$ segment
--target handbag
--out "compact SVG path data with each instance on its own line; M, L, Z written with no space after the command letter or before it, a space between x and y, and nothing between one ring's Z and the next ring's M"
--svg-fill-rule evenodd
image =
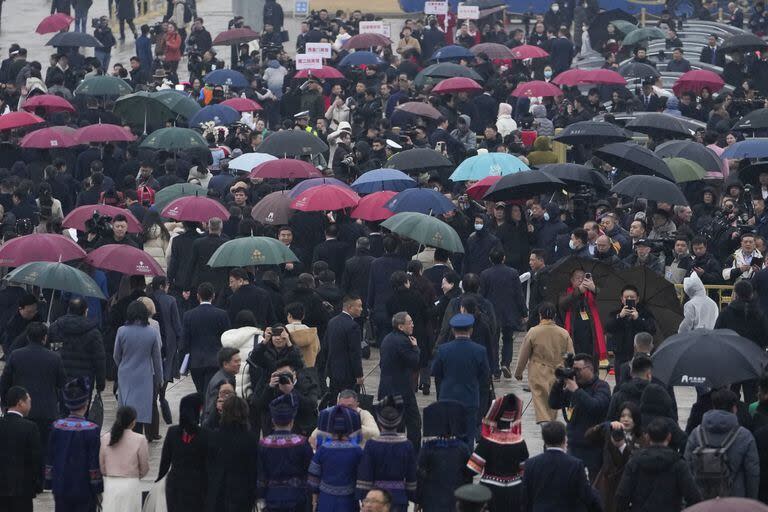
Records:
M90 408L87 417L88 420L98 425L103 425L104 417L104 406L102 398L101 393L97 391Z
M360 388L358 395L358 399L359 407L372 413L374 409L374 396L370 394L367 394L366 389L364 383Z

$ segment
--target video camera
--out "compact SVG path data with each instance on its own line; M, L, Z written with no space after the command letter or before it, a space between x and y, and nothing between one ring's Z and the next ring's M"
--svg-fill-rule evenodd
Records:
M112 233L112 217L99 214L98 212L94 212L91 218L85 221L86 232L95 234L98 237L109 237Z
M559 367L555 369L555 376L557 380L561 383L565 380L570 379L575 379L576 375L576 372L573 367L575 360L575 354L570 352L565 354L563 364L564 362L564 367Z

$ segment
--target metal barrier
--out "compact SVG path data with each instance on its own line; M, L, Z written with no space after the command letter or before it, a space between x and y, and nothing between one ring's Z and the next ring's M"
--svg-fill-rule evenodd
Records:
M732 285L705 285L704 287L709 297L716 301L721 310L725 307L732 301L733 287ZM681 302L684 301L685 296L682 284L675 284L676 291ZM714 299L716 295L717 299Z

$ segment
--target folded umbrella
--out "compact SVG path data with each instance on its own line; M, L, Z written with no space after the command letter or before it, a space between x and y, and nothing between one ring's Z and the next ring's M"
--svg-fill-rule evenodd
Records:
M41 109L47 113L60 112L68 112L72 113L76 112L75 107L68 101L62 97L50 94L39 95L26 99L21 108L26 111L30 112L34 112L38 109Z
M401 110L418 116L436 120L443 116L441 112L428 103L422 102L414 101L400 104L396 108L396 110Z
M468 49L459 45L448 45L434 51L430 59L437 62L444 61L459 60L464 59L469 60L474 59L474 54Z
M239 121L241 117L240 112L233 108L222 104L205 106L189 120L189 127L196 127L211 121L217 126L229 126Z
M389 200L397 194L397 191L383 190L382 191L374 192L362 197L358 205L354 207L350 213L350 217L372 222L380 221L391 217L396 214L384 206Z
M415 212L405 212L396 214L382 222L381 226L403 237L408 238L426 246L444 249L450 252L459 253L464 253L463 245L459 236L453 228L443 221L435 217Z
M720 156L722 160L729 159L760 158L764 158L768 157L768 138L750 138L733 144L733 145L727 147ZM0 116L0 122L3 120Z
M339 63L339 67L364 66L378 66L384 64L384 61L375 53L368 51L356 51L346 55Z
M366 33L353 36L343 43L343 49L360 49L376 47L387 47L392 45L392 41L386 36L374 33Z
M102 48L103 46L100 41L90 34L83 32L58 32L47 42L45 46L60 47L87 47Z
M351 189L342 187L337 185L329 185L320 187L312 187L300 193L291 203L291 207L297 210L304 211L331 211L354 207L359 203L360 197Z
M666 157L664 159L671 171L677 183L696 181L700 181L706 177L707 171L697 163L691 160L679 157Z
M77 139L76 132L74 128L63 126L56 126L54 127L44 128L36 130L25 135L20 142L21 148L38 149L69 148L80 144Z
M497 183L490 188L483 198L484 200L499 201L504 201L514 199L527 199L541 194L554 192L566 188L566 186L564 182L541 171L537 170L532 170L503 176Z
M249 42L257 39L261 36L257 33L249 28L235 28L219 33L215 38L212 43L215 46L231 46Z
M294 76L294 78L303 78L316 77L324 80L335 79L345 79L344 75L334 67L324 65L319 69L306 69L298 71Z
M486 54L491 60L496 60L513 59L514 57L513 52L505 45L497 43L479 43L470 48L470 51L476 56L482 53Z
M688 203L685 197L677 185L672 181L654 176L640 175L634 175L621 180L611 189L611 193L615 193L627 197L635 199L642 198L653 201L664 202L674 205L687 205Z
M120 78L109 75L100 75L96 76L87 77L81 81L74 91L75 96L120 96L132 93L133 89L129 84Z
M128 226L127 232L132 233L141 233L143 229L141 224L131 211L124 208L101 204L95 205L86 205L78 207L71 211L62 221L62 226L66 228L71 228L83 232L88 232L88 225L93 219L95 214L105 217L113 218L118 215L122 215L126 217Z
M251 211L251 217L261 224L266 225L278 226L287 224L295 211L290 207L292 200L287 191L282 190L270 193L257 202Z
M541 166L540 170L563 181L569 187L573 186L577 187L586 186L604 190L608 190L610 186L608 179L604 174L591 167L572 163L564 163L560 164L549 164Z
M215 268L220 267L239 267L269 265L279 265L284 263L298 261L296 255L285 245L274 238L262 236L251 236L230 240L219 246L207 262L208 266Z
M206 223L212 218L217 217L223 220L229 219L230 215L228 210L219 202L207 197L199 196L184 196L176 199L172 201L162 209L161 214L164 217L173 219L179 221L185 221Z
M416 181L406 174L399 170L386 168L382 168L365 172L352 183L351 188L359 194L368 194L383 191L390 191L399 192L406 189L416 187Z
M680 96L685 92L692 92L698 95L702 89L707 88L712 93L718 92L724 87L725 83L723 79L717 74L708 70L700 69L702 70L692 70L685 73L678 78L673 86L673 90L676 96Z
M563 94L562 90L554 84L543 81L534 80L529 82L523 83L519 85L512 91L511 95L515 97L548 97L559 96Z
M247 88L250 84L249 80L240 72L229 69L218 69L206 74L203 78L203 83L208 84L226 86L237 88Z
M26 111L16 111L7 113L0 116L0 131L12 130L44 123L44 119Z
M0 267L18 267L26 263L38 261L59 262L80 259L86 257L86 252L67 236L55 234L31 234L7 240L0 248Z
M246 153L236 158L232 159L229 163L229 169L249 173L254 168L260 164L269 161L278 159L274 156L269 154L253 152L255 153Z
M44 289L48 289L107 300L97 283L87 274L64 263L58 262L36 261L21 265L6 275L3 279L9 282L23 285L34 286Z
M196 149L203 149L208 151L208 145L199 132L188 128L172 127L159 129L153 132L139 145L143 148L159 149L170 151L188 151Z
M400 192L389 200L384 206L388 209L396 213L407 212L417 212L432 215L440 215L456 209L456 206L444 195L430 188L411 188Z
M609 163L620 169L625 169L635 174L647 174L661 177L674 183L674 177L665 162L650 150L633 142L618 142L603 146L594 150L594 154Z
M678 157L687 159L695 162L702 167L708 172L713 173L721 173L723 168L723 162L716 153L702 144L688 140L673 140L658 145L655 150L656 155L662 157Z
M606 122L588 121L580 121L567 126L564 130L554 137L554 140L565 144L574 145L580 144L597 146L617 142L623 142L631 139L631 135L624 129L614 124Z
M76 138L80 144L116 142L130 142L135 140L136 138L131 132L122 126L110 124L97 124L90 125L80 128L76 131Z
M468 196L477 201L481 201L489 189L502 178L499 174L495 176L488 176L475 183L466 189L466 192Z
M722 44L721 49L726 52L737 51L747 52L754 51L760 51L767 47L768 45L762 38L750 33L743 33L730 36Z
M335 178L321 177L323 178L312 178L304 180L297 184L290 190L289 195L292 200L296 198L302 193L310 188L328 185L332 185L347 189L350 191L355 192L347 183Z
M113 271L128 275L155 276L164 276L165 272L153 257L141 249L121 244L106 244L95 249L88 254L85 261L94 267L99 269Z
M220 104L232 108L238 112L249 112L260 111L264 109L255 101L248 98L236 97L224 101Z
M305 131L291 130L286 130L273 133L265 138L262 143L256 148L257 152L270 154L278 157L310 155L324 152L328 150L328 145L316 136Z
M544 58L549 56L548 52L538 46L525 44L515 47L510 50L511 58L515 60L521 60L537 58Z
M43 35L45 34L59 32L68 29L74 19L74 18L62 12L58 12L42 19L35 31L39 34Z
M414 148L397 153L389 158L386 163L387 167L397 169L403 171L411 171L425 169L432 169L453 166L452 162L443 154L433 149L427 148Z
M510 154L493 152L491 153L479 154L466 159L462 162L450 176L450 180L455 182L464 181L475 181L480 180L488 176L496 175L501 176L517 172L530 170L530 168L518 158Z
M434 94L447 94L463 92L471 93L478 92L482 92L483 88L475 81L470 78L460 77L455 77L446 79L438 83L431 91Z
M178 183L160 189L156 192L155 197L154 208L157 210L161 210L172 201L181 197L192 196L207 196L207 189L195 184L189 183Z
M322 173L312 164L303 160L291 159L280 159L278 160L271 160L260 164L254 167L250 173L249 178L260 178L265 179L269 178L278 179L303 179L317 177L322 177Z
M689 138L693 137L693 132L690 128L681 118L667 114L655 112L650 112L631 120L625 125L626 129L637 132L646 134L655 138Z

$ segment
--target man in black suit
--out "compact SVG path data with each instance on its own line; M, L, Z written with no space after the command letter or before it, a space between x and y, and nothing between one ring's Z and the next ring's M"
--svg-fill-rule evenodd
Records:
M725 53L717 44L717 35L710 35L708 38L708 44L701 51L699 61L721 67L725 67Z
M325 261L334 272L338 279L342 277L346 260L349 256L350 250L349 244L338 239L338 227L334 224L329 224L325 229L325 241L315 246L313 254L312 262L321 261Z
M435 295L438 299L444 295L442 287L442 282L444 275L448 272L453 270L449 263L450 253L444 249L437 248L434 250L433 257L434 263L431 267L427 268L423 271L423 275L433 286L435 293Z
M584 465L580 460L565 453L566 430L562 422L547 422L542 424L541 431L545 449L543 453L526 460L522 481L522 510L526 512L532 511L551 512L568 510L570 512L599 512L603 510L597 495L587 479Z
M358 389L363 382L363 376L361 350L362 332L357 320L362 313L362 301L359 296L344 296L343 303L343 311L329 321L322 344L317 364L323 379L328 378L330 396L335 397L344 389Z
M643 84L641 92L637 98L641 107L637 110L649 112L657 112L661 106L661 102L657 94L653 90L653 80L646 80Z
M398 240L391 236L386 236L383 241L384 255L374 260L371 264L367 299L366 306L372 315L371 320L375 330L376 339L379 343L391 329L390 319L386 311L386 303L394 292L389 280L391 275L397 270L406 271L408 261L397 253L398 247Z
M215 295L212 283L205 283L199 285L196 292L200 305L185 313L183 317L183 333L180 354L189 354L188 364L196 390L199 394L204 392L210 379L218 370L217 353L222 346L220 341L223 332L230 329L230 321L226 312L211 305Z
M221 292L227 284L227 272L225 268L212 268L207 264L210 258L216 250L229 239L222 233L223 227L222 219L213 216L208 222L208 234L194 241L191 253L192 268L191 281L194 287L206 282L211 283L217 293Z
M30 395L22 386L12 386L4 395L4 403L7 408L6 414L0 420L0 451L3 455L0 459L0 509L9 512L33 512L33 498L43 490L42 479L43 474L42 451L39 432L35 423L25 419L32 406Z
M370 253L370 240L366 237L359 237L356 242L356 251L355 255L347 260L345 264L344 273L341 279L341 288L344 293L349 294L354 294L363 297L367 296L369 281L371 264L375 259Z
M184 232L175 237L171 249L171 253L168 263L167 275L171 284L176 290L187 291L192 288L194 262L190 257L193 244L200 236L197 231L198 223L190 222L183 222Z
M234 268L229 273L229 287L232 292L227 301L227 312L231 323L234 323L236 315L242 310L247 310L252 312L256 319L256 324L259 328L264 329L272 325L277 319L269 294L265 289L258 287L251 283L247 272L242 268Z

